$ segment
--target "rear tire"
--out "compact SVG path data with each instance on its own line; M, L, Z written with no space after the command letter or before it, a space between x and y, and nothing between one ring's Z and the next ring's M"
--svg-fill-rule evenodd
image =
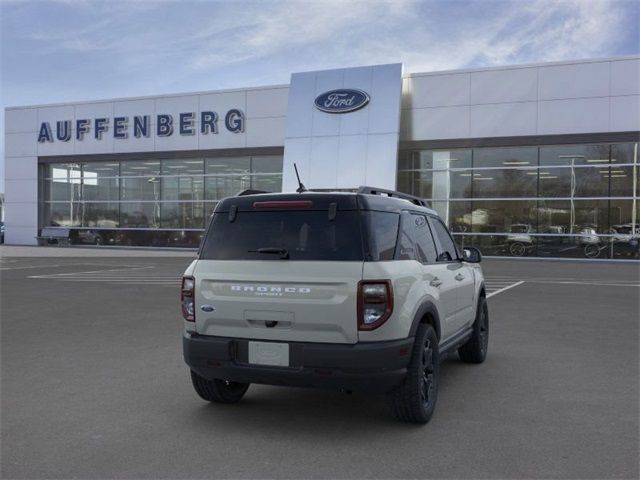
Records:
M248 389L250 384L246 383L231 382L219 379L209 380L199 375L191 369L191 378L193 386L197 394L205 400L216 403L236 403L240 401Z
M432 326L424 324L419 327L416 335L411 358L403 384L387 394L387 401L393 415L400 421L425 424L429 421L434 411L437 400L439 375L439 359L438 338Z
M459 358L464 362L477 364L485 361L488 349L489 329L489 320L487 303L485 297L480 297L479 299L476 317L473 326L473 331L472 335L467 342L458 349Z
M512 256L519 257L525 256L526 252L526 247L523 243L519 242L514 242L516 243L512 243L509 247L509 251Z

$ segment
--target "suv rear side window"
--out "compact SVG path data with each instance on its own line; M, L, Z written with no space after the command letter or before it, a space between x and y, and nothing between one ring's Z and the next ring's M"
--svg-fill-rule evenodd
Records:
M327 211L316 211L303 210L299 211L265 211L239 212L234 221L230 223L228 212L215 213L204 242L200 258L204 260L279 260L281 255L257 252L258 249L281 249L286 250L291 260L363 261L362 238L360 232L360 224L357 211L338 211L335 219L329 220Z
M365 220L369 251L368 256L368 261L378 261L393 260L398 236L399 220L400 215L396 213L373 211L364 211L363 216Z
M423 263L432 263L436 261L437 254L433 237L427 219L424 215L412 215L412 218L415 230L415 234L417 250L417 259Z
M432 234L426 216L415 213L403 212L402 217L401 228L398 245L399 247L396 256L397 260L416 260L422 263L435 263L437 255L436 249Z
M441 256L437 259L440 261L452 261L458 258L457 250L453 241L447 229L441 221L435 217L431 219L434 228L434 232L438 239L442 248Z

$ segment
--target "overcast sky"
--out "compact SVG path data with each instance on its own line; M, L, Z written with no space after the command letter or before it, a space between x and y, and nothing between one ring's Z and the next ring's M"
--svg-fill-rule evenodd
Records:
M291 72L403 61L405 72L411 72L639 54L640 1L557 0L473 1L292 1L81 1L22 1L2 0L2 107L9 106L220 89L226 88L288 83ZM4 127L2 118L0 186L4 191Z

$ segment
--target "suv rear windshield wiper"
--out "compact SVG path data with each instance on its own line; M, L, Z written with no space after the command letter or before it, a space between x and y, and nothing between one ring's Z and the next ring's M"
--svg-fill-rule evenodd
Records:
M256 250L247 250L251 253L270 254L279 254L281 259L288 259L290 258L288 250L283 248L271 247L265 248L260 248Z

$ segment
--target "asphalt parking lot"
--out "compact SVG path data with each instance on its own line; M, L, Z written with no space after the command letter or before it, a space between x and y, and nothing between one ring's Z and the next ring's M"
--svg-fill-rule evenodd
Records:
M475 367L451 358L443 364L438 406L431 422L424 427L397 423L386 411L382 397L253 385L241 404L230 406L209 405L196 397L182 359L178 289L180 274L190 260L190 255L146 257L129 256L85 257L3 257L1 264L1 478L565 478L638 478L640 264L490 260L483 262L490 293L491 336L487 362Z

